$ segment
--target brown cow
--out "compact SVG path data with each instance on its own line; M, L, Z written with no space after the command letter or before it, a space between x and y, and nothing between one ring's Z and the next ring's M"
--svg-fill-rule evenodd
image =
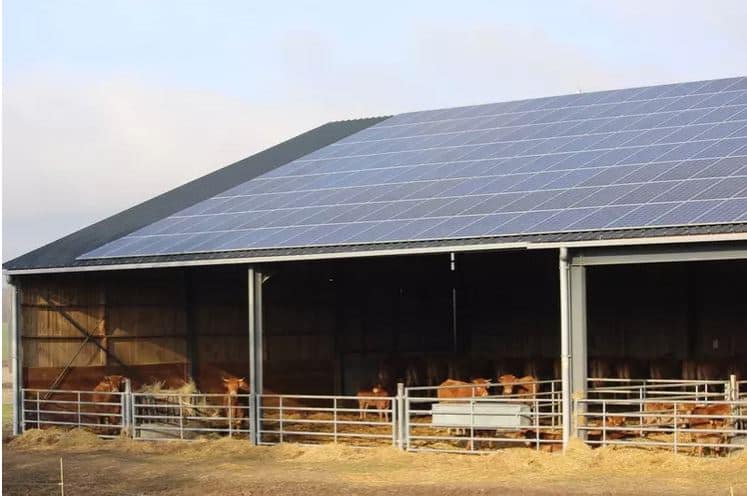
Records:
M725 430L733 425L733 419L727 418L726 417L733 415L732 406L728 404L717 404L715 405L699 406L692 409L692 416L688 421L690 428L696 430ZM722 444L726 442L730 436L724 432L692 432L694 442L710 444ZM706 448L702 446L694 448L698 455L704 455L706 450L712 451L715 455L719 452L719 448L713 447Z
M671 402L646 402L643 406L643 413L647 415L641 418L641 424L646 425L672 425L674 422L674 413L675 403ZM695 404L691 403L676 403L678 420L678 427L687 424L687 416L695 409Z
M240 406L238 399L238 390L249 391L249 387L244 378L228 377L222 377L227 394L225 399L226 415L230 420L228 422L230 427L237 429L241 427L242 421L245 414L245 409Z
M92 410L97 413L96 418L97 423L119 424L121 411L120 400L120 395L110 393L117 393L122 392L127 379L123 376L119 375L107 375L101 380L98 385L94 387L94 392L91 396L92 406Z
M488 396L488 390L490 382L488 379L476 378L470 383L458 380L448 379L441 383L437 392L437 397L442 401L446 400L476 397L483 397ZM452 387L454 386L465 386L463 387Z
M503 388L503 395L512 395L515 387L518 395L531 397L532 398L536 397L539 389L539 384L537 384L537 378L533 376L526 376L518 378L511 374L504 374L497 379Z
M379 419L389 420L389 415L390 401L387 399L389 395L386 389L380 385L376 385L370 390L361 390L357 393L359 408L359 415L360 419L365 419L367 414L367 408L372 407L378 411Z

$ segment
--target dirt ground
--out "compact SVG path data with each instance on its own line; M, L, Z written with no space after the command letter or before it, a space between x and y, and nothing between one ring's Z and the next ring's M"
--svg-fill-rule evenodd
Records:
M522 448L503 450L490 455L479 456L400 452L390 447L359 449L337 445L306 447L288 444L270 447L252 447L245 441L227 439L186 442L147 442L122 439L104 442L87 432L50 430L30 432L5 444L3 462L3 495L59 495L59 459L63 458L66 495L196 495L200 494L241 495L412 495L479 494L568 495L572 494L659 495L747 495L747 453L718 458L703 458L642 450L603 448L594 450L575 442L566 455L537 452Z

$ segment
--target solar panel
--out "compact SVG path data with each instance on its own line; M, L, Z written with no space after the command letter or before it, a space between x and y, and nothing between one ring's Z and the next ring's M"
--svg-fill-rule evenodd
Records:
M102 258L424 240L725 223L747 222L747 77L619 90L399 114L87 253L80 258Z

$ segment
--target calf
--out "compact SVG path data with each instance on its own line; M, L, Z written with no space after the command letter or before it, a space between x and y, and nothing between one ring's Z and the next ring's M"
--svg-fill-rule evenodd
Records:
M388 398L389 394L381 385L377 385L370 390L361 390L357 393L359 408L359 416L361 420L366 418L368 408L371 407L378 411L379 418L388 421L389 419L389 414L390 402Z
M707 430L712 430L717 431L726 430L733 426L733 419L726 418L733 415L732 406L728 404L718 404L714 405L699 406L692 409L692 415L688 421L690 428L697 431L692 433L693 441L706 444L722 444L726 442L731 434L724 432L707 432ZM717 454L720 448L716 447L707 447L699 446L694 449L698 455L704 455L706 449Z
M522 396L526 396L531 398L535 398L539 389L539 384L537 384L537 378L530 375L518 378L511 374L504 374L497 379L503 388L503 395L512 395L515 388L518 395Z
M479 378L471 380L471 383L458 380L448 379L441 383L437 392L437 397L443 401L475 397L483 397L488 396L488 390L490 381L486 379ZM451 387L453 386L465 386L463 387Z
M242 422L245 415L245 409L241 407L238 398L238 390L249 391L249 387L244 378L228 377L222 378L227 393L225 399L226 414L228 421L229 428L237 429L241 427Z
M96 414L96 422L100 424L104 423L109 424L119 424L121 412L120 399L120 395L111 393L117 393L122 392L127 379L120 375L110 375L104 377L94 389L94 393L91 395L92 409Z

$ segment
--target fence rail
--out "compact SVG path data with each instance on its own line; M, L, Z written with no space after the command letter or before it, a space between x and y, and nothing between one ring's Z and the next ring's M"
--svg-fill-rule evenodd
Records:
M129 396L126 392L101 392L77 390L56 390L23 388L22 392L21 409L20 415L22 431L26 431L30 428L40 428L52 426L88 428L102 437L115 437L120 435L126 430L128 423L126 414Z
M409 451L434 451L460 453L480 453L510 446L523 446L552 451L562 448L562 407L560 381L539 381L532 383L523 383L520 387L533 389L537 392L519 392L501 395L477 395L476 391L484 391L472 385L460 385L445 387L412 387L405 390L401 427L403 448ZM471 395L459 397L446 393L449 389L465 391L472 389ZM483 385L486 393L493 388L503 389L503 384L491 383Z
M310 444L331 442L363 447L394 445L406 450L464 453L482 453L505 447L522 446L551 451L562 448L563 405L560 381L541 381L520 384L512 394L489 394L505 391L505 384L475 384L435 387L398 387L396 396L283 395L279 394L188 394L171 391L151 392L131 392L128 385L124 392L69 391L23 388L20 415L23 430L53 426L86 428L104 438L126 434L142 440L185 440L223 436L249 439L264 445L287 442ZM623 445L658 447L676 452L723 453L747 446L747 381L732 380L728 381L636 380L606 379L589 389L587 397L573 400L574 424L580 436L590 445Z
M251 416L253 396L249 394L228 395L224 394L204 394L200 393L186 394L170 392L161 392L157 393L132 393L131 409L132 433L134 439L165 440L177 439L182 440L223 434L234 437L247 437L252 433Z
M672 450L676 453L691 450L703 455L706 451L719 453L735 449L743 449L745 444L747 413L747 400L730 401L709 399L705 401L687 400L664 400L581 399L575 401L574 411L579 412L576 420L578 432L590 445L622 445L659 447Z
M397 445L397 414L396 410L397 398L389 396L356 396L263 394L258 396L259 444L275 444L285 442L293 442L305 444L316 444L322 442L344 443L358 446Z

